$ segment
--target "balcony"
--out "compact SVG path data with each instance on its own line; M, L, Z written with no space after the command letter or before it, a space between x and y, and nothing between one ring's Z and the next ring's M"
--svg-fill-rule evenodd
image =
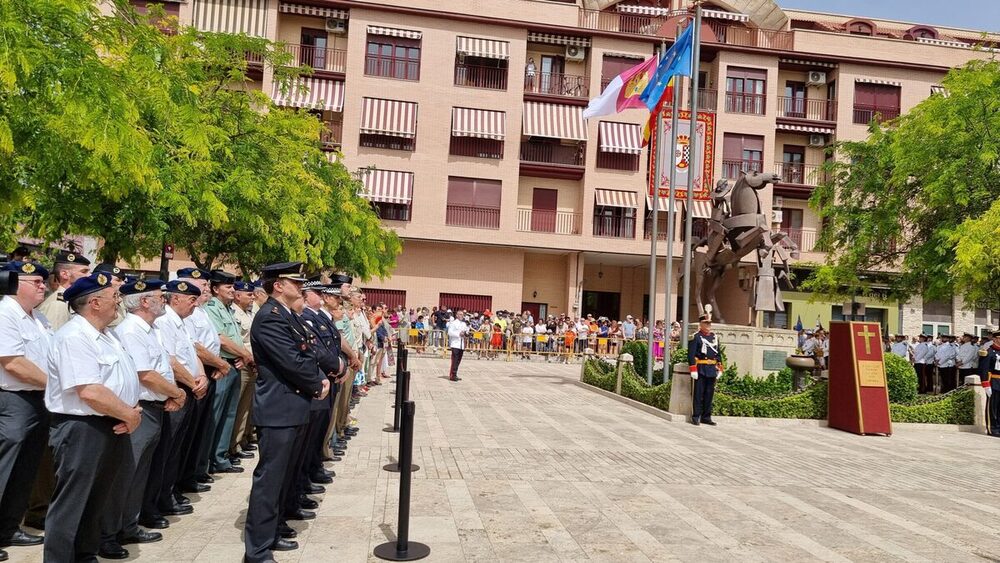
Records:
M518 208L517 232L534 232L570 235L579 235L581 231L582 214L578 213L553 210L547 210L527 208Z
M593 236L604 238L635 239L635 235L636 217L612 216L595 214L593 222Z
M725 111L729 113L736 113L758 115L765 115L766 103L766 94L761 94L738 92L726 92L725 97Z
M812 252L815 248L817 237L817 230L813 228L791 227L781 227L780 232L785 232L795 244L800 252ZM788 243L783 243L784 247L789 247Z
M460 63L456 63L455 68L454 85L475 88L498 90L506 90L508 81L508 68L487 67Z
M320 133L320 138L323 149L332 149L341 145L342 140L343 128L342 122L323 122L323 127Z
M583 167L585 160L585 144L573 145L566 145L526 141L521 143L520 160L523 162L553 164Z
M486 207L448 204L446 207L446 225L498 230L499 229L500 217L500 207Z
M744 172L763 172L763 161L759 160L729 159L723 159L723 163L722 178L732 180L738 180Z
M794 50L794 32L768 30L729 25L714 21L706 23L712 33L705 35L702 40L736 46L789 51ZM714 40L710 35L714 35Z
M822 169L822 165L801 163L802 162L775 162L775 173L782 177L779 183L814 187L824 182L824 177Z
M292 55L294 64L308 66L319 72L346 73L347 50L321 48L313 46L297 44L289 44L284 47L286 52Z
M600 169L614 170L635 172L639 171L640 155L623 153L618 153L599 151L597 155L596 167Z
M853 123L857 124L866 125L870 123L873 119L880 122L897 118L900 114L900 109L897 107L884 107L859 104L855 104L853 110Z
M526 94L536 94L586 99L589 98L589 77L560 73L533 72L525 70L524 89Z
M837 106L836 100L817 99L809 99L783 96L779 96L777 109L778 113L778 117L787 118L802 119L814 121L822 121L835 122Z
M463 156L479 158L498 159L502 159L504 154L504 141L492 139L462 136L451 136L449 154L456 156Z
M694 239L699 239L705 237L708 233L708 220L700 218L693 218L692 223L692 235ZM657 225L658 232L657 240L662 241L667 240L666 215L666 211L661 211L662 216ZM683 213L678 212L675 218L680 237L678 240L683 240L685 235L685 223L686 219ZM650 240L652 231L652 220L647 218L644 224L644 240Z
M579 27L593 30L649 36L657 36L666 21L666 17L630 14L580 9Z

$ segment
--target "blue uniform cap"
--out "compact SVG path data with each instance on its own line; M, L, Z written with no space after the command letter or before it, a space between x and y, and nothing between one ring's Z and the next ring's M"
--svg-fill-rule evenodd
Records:
M165 284L162 288L163 292L177 294L199 296L201 295L201 290L197 287L185 281L174 280Z
M177 271L177 278L200 279L208 279L212 276L210 272L197 268L182 268Z
M249 282L241 280L238 280L233 283L235 291L242 292L253 292L253 285Z
M93 272L97 273L101 272L112 275L120 280L124 280L125 276L124 272L118 267L113 264L109 263L102 263L94 268Z
M66 264L89 265L92 263L84 256L75 252L65 251L59 251L56 256L55 261L56 264Z
M111 286L111 276L105 273L95 273L88 276L80 278L64 291L63 296L63 301L70 302L79 297L100 291Z
M36 262L31 262L14 261L6 263L3 267L1 271L12 271L24 276L39 276L45 279L49 277L49 271L43 266Z
M263 279L267 280L288 279L292 281L304 282L307 281L302 272L303 263L299 262L288 262L284 263L279 263L266 266L262 269L262 275Z
M120 293L124 295L132 295L155 291L162 289L165 284L162 280L156 279L149 279L147 280L137 279L126 283L119 288Z

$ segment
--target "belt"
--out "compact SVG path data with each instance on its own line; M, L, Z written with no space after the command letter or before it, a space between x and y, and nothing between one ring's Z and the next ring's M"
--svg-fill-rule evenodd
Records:
M158 407L163 408L165 405L165 401L154 401L140 400L138 404L146 406Z
M696 359L696 364L699 365L715 365L719 363L719 361L717 360L703 359Z
M999 380L1000 380L1000 373L990 373L989 375L989 379L992 380L996 379Z
M44 390L0 390L4 392L11 393L30 395L44 395Z

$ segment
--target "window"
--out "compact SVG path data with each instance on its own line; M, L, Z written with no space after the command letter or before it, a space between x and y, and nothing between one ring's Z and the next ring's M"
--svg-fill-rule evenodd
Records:
M762 136L727 133L724 135L723 150L723 177L727 179L738 179L742 173L752 171L763 172L763 150L764 140Z
M732 113L740 113L760 115L765 115L766 70L736 67L728 67L726 82L726 111Z
M639 170L639 165L640 155L634 154L599 151L597 155L596 167L604 169L618 170L635 172Z
M374 148L396 150L415 151L415 139L389 135L361 133L360 138L359 146Z
M897 85L857 82L855 86L854 108L853 123L858 124L867 124L873 120L887 120L897 118L900 114L900 100L901 88Z
M874 36L875 27L873 23L865 20L850 20L845 26L848 33L853 35Z
M449 154L457 156L463 156L493 159L502 159L504 152L504 141L493 139L464 136L458 136L452 135L450 142Z
M641 62L643 58L631 58L618 56L604 55L602 63L601 90L603 90L611 80L625 71L635 66Z
M456 60L454 85L487 89L507 90L508 66L508 60L503 59L469 56L459 56Z
M302 65L310 66L314 69L325 69L327 64L327 46L328 36L325 30L306 28L302 28L301 33L301 46L298 63Z
M463 309L469 312L482 312L488 310L492 310L492 296L480 295L449 293L439 293L439 308L450 309L454 311L459 309Z
M364 97L362 101L362 117L359 142L360 146L385 149L413 151L415 147L415 143L417 124L417 104L413 102Z
M598 237L621 238L631 239L635 237L636 209L632 208L601 206L595 206L593 226L593 235Z
M394 37L369 33L366 55L365 75L376 76L407 80L419 80L421 40L401 37Z
M391 203L383 202L371 202L373 208L382 220L403 221L410 221L410 204Z
M797 81L786 81L784 95L782 101L782 116L789 117L806 118L806 102L807 96L805 83Z
M805 147L796 145L784 145L780 173L783 182L794 184L805 184L805 165L804 163Z
M501 194L501 182L497 180L478 179L452 176L448 180L448 186L446 212L446 224L450 225L492 229L499 229Z
M937 31L933 28L921 26L916 26L908 30L904 38L911 39L937 39L938 37Z

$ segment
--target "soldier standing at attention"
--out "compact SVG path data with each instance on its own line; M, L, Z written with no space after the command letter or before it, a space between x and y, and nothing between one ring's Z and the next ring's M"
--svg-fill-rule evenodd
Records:
M86 276L90 273L89 267L91 263L85 256L71 252L61 251L56 255L52 276L58 288L51 294L38 306L38 310L49 320L52 330L56 331L64 325L70 319L70 311L63 299L63 292L76 280Z
M979 365L979 375L987 396L986 414L987 422L987 431L990 436L1000 437L1000 331L994 331L992 335L992 345L985 350L986 354L982 356Z
M975 343L976 339L971 333L965 332L961 338L962 342L958 348L957 353L956 361L958 369L958 385L964 385L965 376L978 374L979 355L979 351L978 347Z
M703 423L713 426L717 425L711 418L716 380L723 370L718 341L711 329L712 324L710 314L700 316L699 330L689 343L688 354L691 376L694 381L694 400L691 424L696 425Z

